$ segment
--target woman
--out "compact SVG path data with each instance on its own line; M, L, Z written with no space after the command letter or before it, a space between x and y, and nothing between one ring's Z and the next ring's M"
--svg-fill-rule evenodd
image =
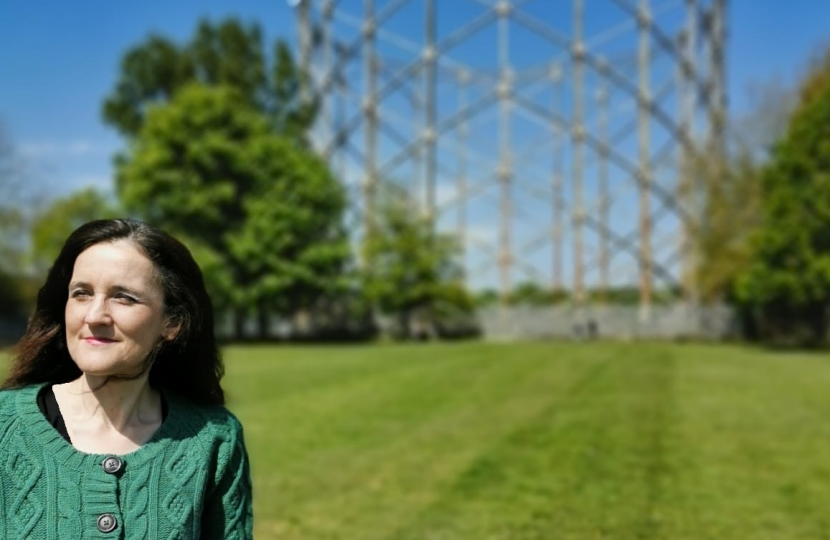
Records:
M38 295L36 311L14 357L11 371L0 392L0 538L133 538L137 539L250 538L252 534L251 486L249 464L241 425L225 408L220 380L223 370L214 335L212 308L199 268L184 245L167 234L144 223L127 220L101 220L83 225L69 236Z

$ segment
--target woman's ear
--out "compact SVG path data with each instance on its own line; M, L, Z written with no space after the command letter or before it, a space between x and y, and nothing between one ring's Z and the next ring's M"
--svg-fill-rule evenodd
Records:
M162 338L166 341L173 341L177 336L181 328L180 322L176 319L172 317L168 317L164 328L162 334Z

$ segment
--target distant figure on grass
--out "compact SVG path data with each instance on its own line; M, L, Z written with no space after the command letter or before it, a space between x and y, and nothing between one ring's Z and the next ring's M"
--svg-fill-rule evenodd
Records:
M599 327L598 322L591 317L584 326L578 322L573 325L573 331L574 339L581 341L585 339L594 340L599 337Z
M599 327L598 323L595 319L591 318L587 324L587 332L589 339L593 340L599 338Z
M38 294L36 311L14 355L12 369L0 392L0 538L125 538L130 539L251 538L253 515L249 462L240 422L224 408L224 394L220 384L223 369L214 334L211 300L206 291L200 269L185 246L168 234L146 224L129 220L102 220L84 224L69 236Z

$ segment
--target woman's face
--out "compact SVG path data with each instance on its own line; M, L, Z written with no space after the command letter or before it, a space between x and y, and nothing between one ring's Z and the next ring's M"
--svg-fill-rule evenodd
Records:
M132 242L125 240L95 244L77 256L70 282L65 313L66 337L69 354L81 371L88 375L101 376L133 376L139 373L152 350L165 336L168 319L164 313L164 296L162 286L157 280L154 265Z

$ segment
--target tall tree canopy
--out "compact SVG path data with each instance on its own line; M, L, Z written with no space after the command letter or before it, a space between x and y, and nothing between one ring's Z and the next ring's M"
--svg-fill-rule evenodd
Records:
M316 115L317 104L311 92L303 92L309 79L295 63L288 45L280 39L274 43L272 53L273 61L269 64L258 24L245 25L237 19L231 18L215 24L203 19L198 25L194 35L187 43L180 45L161 35L152 34L142 43L127 51L122 60L118 79L115 88L105 100L103 106L103 119L128 138L137 136L146 120L148 109L155 104L170 102L178 91L190 84L197 83L207 86L225 86L235 88L244 100L267 117L273 129L297 142L304 143L306 134Z
M687 164L689 177L696 181L692 189L682 192L681 197L687 197L695 211L696 222L690 224L691 242L690 250L693 254L693 266L687 270L686 281L697 293L699 302L707 303L729 301L733 299L735 282L749 265L752 255L751 238L761 225L761 164L754 162L748 151L741 150L736 156L712 156L701 152Z
M346 205L345 192L318 156L273 132L268 119L248 101L244 93L233 87L210 88L196 84L180 89L169 104L149 107L142 127L131 144L129 156L121 161L117 176L117 190L126 209L187 239L204 270L218 304L249 313L255 310L262 316L272 313L291 314L313 302L315 297L339 285L338 279L350 253L341 218Z
M434 334L437 319L448 311L467 312L472 310L473 300L463 285L463 271L457 260L458 248L456 240L451 236L434 232L431 221L420 214L411 201L397 191L392 191L380 204L377 223L364 242L366 294L385 314L396 316L401 330L406 333L412 333L416 327Z
M798 101L796 105L796 111L811 104L814 100L823 98L830 87L830 47L828 47L812 59L807 73L799 87L798 97Z
M128 151L116 157L116 190L126 210L183 237L200 263L218 308L235 310L239 335L243 319L255 313L260 317L260 333L266 333L269 314L292 315L341 286L340 274L351 252L341 222L346 203L345 193L324 163L310 151L307 135L317 113L317 104L307 86L308 78L295 63L287 43L278 39L268 55L258 26L230 18L215 24L202 19L191 38L181 45L161 35L153 35L124 54L116 86L103 102L103 118L128 139Z
M738 295L741 300L760 309L765 333L771 337L782 336L791 341L814 344L826 339L827 313L830 306L830 78L820 74L808 77L802 101L797 108L785 135L774 148L771 161L762 176L763 194L762 211L763 225L754 239L752 264L739 280ZM830 62L825 68L830 70Z

